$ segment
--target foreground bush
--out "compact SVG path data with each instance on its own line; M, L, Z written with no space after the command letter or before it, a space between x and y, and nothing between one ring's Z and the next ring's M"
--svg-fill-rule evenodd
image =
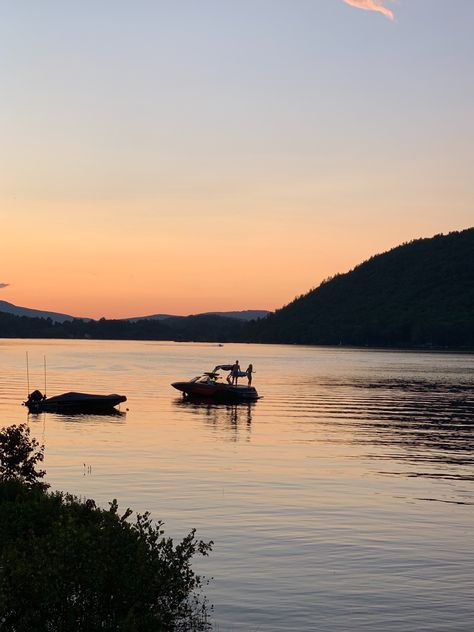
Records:
M202 579L191 569L191 561L195 554L207 555L212 544L196 540L194 530L178 544L163 536L162 523L152 522L148 513L136 516L135 521L130 520L131 510L119 515L117 502L113 500L108 510L99 509L92 500L82 500L62 492L48 493L43 485L35 485L10 475L0 481L0 630L15 632L73 632L116 631L133 632L152 631L163 632L208 630L205 599L200 597Z
M18 480L23 482L28 486L40 486L44 488L50 487L49 485L40 481L45 475L45 470L36 470L37 464L42 462L44 458L44 446L40 446L36 439L30 437L30 431L26 423L18 426L14 425L4 428L0 432L0 481L13 480Z

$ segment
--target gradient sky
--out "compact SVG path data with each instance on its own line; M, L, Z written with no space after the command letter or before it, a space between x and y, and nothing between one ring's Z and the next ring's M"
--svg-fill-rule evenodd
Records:
M0 1L0 217L2 236L0 255L0 298L20 305L96 317L123 317L163 312L184 314L212 310L280 307L333 273L346 271L367 257L411 239L465 228L474 224L473 0L153 0Z

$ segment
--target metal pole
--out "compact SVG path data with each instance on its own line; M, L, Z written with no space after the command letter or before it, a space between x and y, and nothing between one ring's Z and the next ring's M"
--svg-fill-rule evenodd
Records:
M26 351L26 358L27 376L27 399L29 396L30 387L29 384L29 364L28 351Z

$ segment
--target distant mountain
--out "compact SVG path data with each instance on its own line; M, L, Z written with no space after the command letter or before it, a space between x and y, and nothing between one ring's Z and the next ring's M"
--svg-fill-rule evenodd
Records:
M206 315L220 316L229 318L233 318L245 321L256 320L264 317L271 313L269 310L245 310L241 311L217 312L207 312L199 315L208 316Z
M247 321L262 318L269 314L270 310L241 310L243 311L215 312L208 312L190 315L193 316L218 316L226 318L232 318ZM136 322L142 320L165 320L169 318L189 318L186 316L181 316L166 314L154 314L152 315L122 319L131 322Z
M466 230L413 241L371 258L347 273L338 275L325 281L318 287L261 320L247 324L241 333L246 341L310 344L382 346L437 346L474 347L474 227Z
M202 314L187 316L174 316L163 314L133 319L105 319L95 320L88 318L80 318L58 313L19 307L5 301L0 301L0 337L37 338L78 338L196 341L212 341L219 342L239 339L240 331L246 322L243 318L209 314ZM243 314L261 313L249 310Z
M125 320L132 323L137 322L143 320L158 320L160 321L169 318L179 317L179 316L168 314L154 314L152 315L144 316L128 318L121 319L121 320Z
M0 300L0 312L11 314L18 316L25 316L31 318L43 318L45 319L50 318L52 321L61 323L73 320L75 317L65 314L40 310L17 306L8 302Z
M9 302L0 300L0 312L5 313L32 318L49 318L54 322L62 323L66 321L71 321L80 317L77 317L61 313L52 312L17 306ZM232 318L246 321L261 318L270 313L268 310L245 310L241 311L221 312L209 312L201 314L192 315L193 317L198 316L220 316L226 318ZM143 320L155 320L162 321L171 318L180 319L189 317L166 314L152 314L154 315L121 319L130 322L137 322ZM89 321L94 319L82 317L81 320Z
M140 320L133 322L126 320L110 320L104 319L96 320L76 319L59 322L44 318L20 316L0 311L0 338L55 338L78 339L82 338L93 339L128 340L162 340L220 342L240 339L240 332L246 323L240 319L208 315L202 315L182 317L171 317L159 320Z

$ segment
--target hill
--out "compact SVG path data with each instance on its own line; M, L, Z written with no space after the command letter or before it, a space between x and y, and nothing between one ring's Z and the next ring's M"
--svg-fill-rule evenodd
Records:
M226 318L232 318L245 321L261 318L270 313L269 310L241 310L243 311L215 312L208 312L190 315L194 317L199 316L220 316ZM165 314L154 314L149 316L136 317L124 319L132 322L136 322L142 320L165 320L169 318L186 318L188 317Z
M146 316L118 319L133 323L146 320L154 320L161 321L169 319L191 318L195 318L199 316L219 316L225 318L231 318L246 321L263 317L270 313L268 310L244 310L240 311L218 312L209 312L187 316L179 316L168 314L155 314ZM57 323L63 323L67 321L78 320L92 321L95 319L84 317L78 317L56 312L41 310L18 306L6 301L0 300L0 313L10 314L16 316L32 318L49 319Z
M17 306L6 301L0 300L0 312L11 314L17 316L24 316L32 318L50 318L52 321L61 323L69 320L73 320L75 317L66 314L41 310L39 310Z
M337 275L264 319L248 324L242 334L247 341L308 344L380 346L439 346L474 347L474 227L466 230L412 241L371 258L345 274Z
M124 339L135 340L213 341L219 342L239 339L244 322L238 319L207 315L200 315L184 317L170 317L159 320L140 320L136 322L131 322L127 320L108 320L104 318L97 321L93 320L75 319L71 321L58 322L48 318L29 317L0 312L0 338L66 338L75 339L79 338L120 340Z
M228 318L232 318L241 320L246 321L256 320L257 319L262 318L271 313L269 310L243 310L241 311L217 312L207 312L201 315L209 316L220 316Z

